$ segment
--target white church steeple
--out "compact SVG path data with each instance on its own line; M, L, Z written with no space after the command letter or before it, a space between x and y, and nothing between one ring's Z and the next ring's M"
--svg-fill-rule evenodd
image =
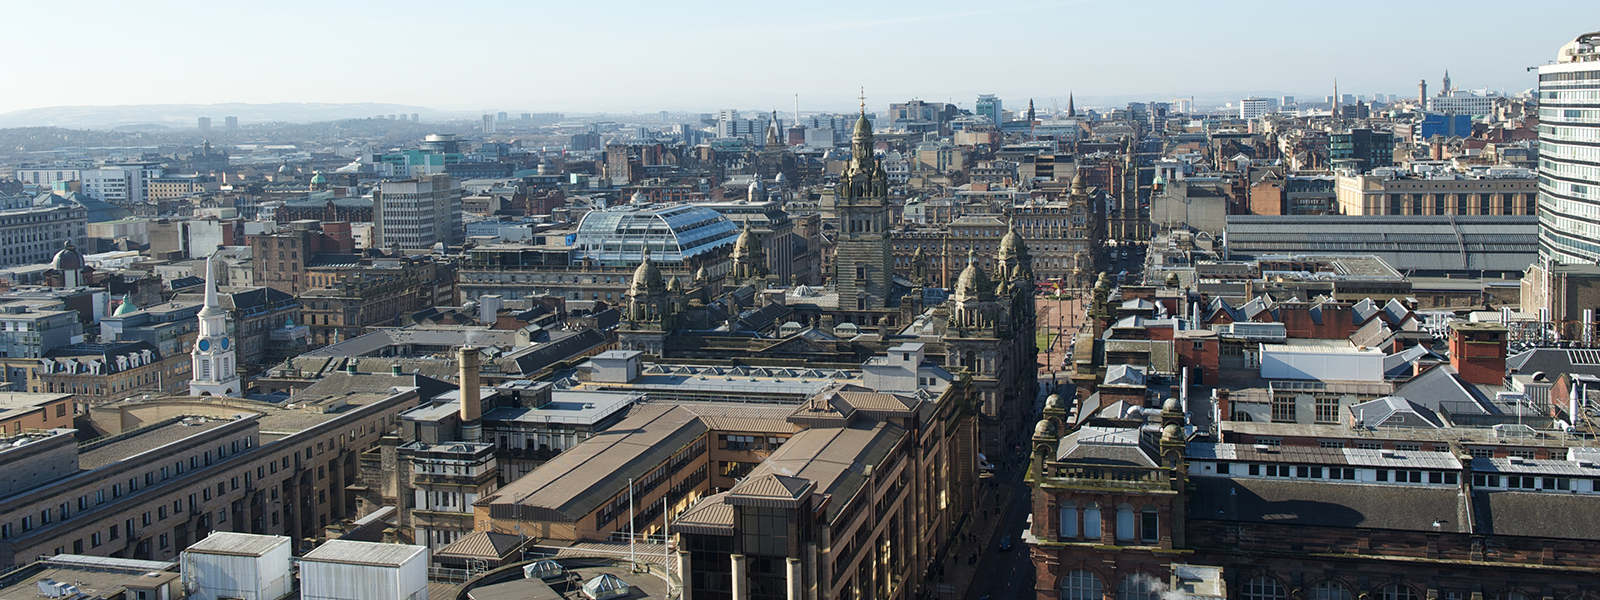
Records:
M192 364L190 396L219 396L238 397L241 391L240 379L237 374L234 349L227 334L227 312L218 304L214 257L208 257L206 266L204 306L198 314L199 322L198 338L192 352Z

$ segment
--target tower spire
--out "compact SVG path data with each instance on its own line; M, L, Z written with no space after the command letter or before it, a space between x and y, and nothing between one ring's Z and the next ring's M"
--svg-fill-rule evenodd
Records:
M222 312L218 303L218 298L214 265L215 254L207 257L206 265L205 282L204 301L202 311L211 314Z
M1076 117L1076 112L1075 110L1073 93L1069 91L1069 98L1067 116L1070 117Z

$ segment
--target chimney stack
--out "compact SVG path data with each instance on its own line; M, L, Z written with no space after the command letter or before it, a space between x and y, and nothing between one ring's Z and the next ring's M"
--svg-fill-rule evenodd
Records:
M463 441L476 442L481 439L481 400L479 394L479 354L477 348L470 346L465 346L459 349L459 363L460 367L459 382L460 421Z
M1505 365L1508 330L1501 325L1456 321L1450 323L1449 349L1451 366L1459 373L1461 379L1468 383L1495 386L1504 385L1506 373Z

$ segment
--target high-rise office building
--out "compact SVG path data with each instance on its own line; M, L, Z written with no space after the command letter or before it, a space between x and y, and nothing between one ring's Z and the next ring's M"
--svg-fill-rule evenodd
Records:
M198 117L198 127L201 132L209 132L211 128L211 119L208 117Z
M1562 48L1555 63L1539 67L1539 109L1540 125L1539 210L1541 214L1540 251L1542 262L1595 264L1600 261L1600 209L1600 172L1593 144L1600 136L1600 102L1592 90L1600 86L1600 53L1594 45L1600 42L1600 31L1580 36Z
M464 241L465 234L462 216L462 189L457 180L447 175L439 174L398 181L384 181L375 195L374 208L375 235L381 248L397 245L403 249L427 249L438 243L457 246Z
M1529 267L1522 282L1522 311L1536 314L1551 328L1545 331L1565 339L1591 340L1594 335L1592 290L1600 275L1600 209L1600 167L1596 167L1595 140L1600 139L1600 101L1593 90L1600 86L1600 53L1596 49L1600 31L1579 36L1561 48L1555 63L1539 66L1539 158L1538 179L1539 253L1537 261Z
M496 123L494 115L490 114L484 114L482 117L482 133L488 134L495 133L496 129Z
M1248 120L1257 118L1269 112L1268 100L1261 98L1250 97L1240 100L1239 118Z
M998 125L1002 123L1002 115L1003 111L1002 100L993 95L980 95L977 99L974 112L975 114L988 117L994 124Z
M228 131L236 131L239 125L238 116L227 116L225 119L225 129Z

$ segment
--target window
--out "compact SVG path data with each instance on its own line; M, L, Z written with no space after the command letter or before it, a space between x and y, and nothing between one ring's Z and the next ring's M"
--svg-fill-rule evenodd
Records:
M1091 540L1099 539L1102 537L1101 524L1101 515L1098 503L1092 502L1085 507L1083 517L1084 521L1083 525L1084 537Z
M1272 420L1275 422L1296 422L1295 398L1291 397L1282 397L1274 396L1271 402Z
M1365 442L1359 441L1355 443L1357 449L1380 450L1384 447L1381 442Z
M91 547L99 547L101 544L101 535L98 531L91 534Z
M1382 588L1379 595L1379 600L1419 600L1419 596L1408 586L1401 584L1395 584L1391 583Z
M162 533L159 537L159 548L164 549L169 548L169 537L167 533Z
M1315 398L1315 418L1317 423L1334 423L1338 421L1339 401L1338 397L1319 396Z
M1310 593L1307 600L1352 600L1352 595L1348 588L1338 582L1329 580L1325 580L1313 585L1310 589Z
M1078 533L1078 511L1075 502L1068 501L1062 504L1060 509L1059 534L1061 538L1076 538Z
M1115 538L1120 541L1131 540L1135 539L1136 516L1131 505L1124 504L1117 507L1116 519Z
M1140 516L1140 537L1142 541L1152 543L1159 542L1160 537L1158 512L1156 507L1147 505L1142 510Z
M1397 442L1394 449L1398 452L1414 452L1421 451L1421 443L1403 443Z
M1240 600L1287 600L1287 595L1283 587L1274 578L1265 576L1258 576L1249 580L1241 589Z
M1117 591L1117 600L1160 600L1161 594L1157 591L1161 586L1154 577L1140 573L1125 575L1118 584Z
M1087 570L1076 570L1068 573L1062 578L1061 589L1061 600L1103 600L1103 586L1098 576Z

